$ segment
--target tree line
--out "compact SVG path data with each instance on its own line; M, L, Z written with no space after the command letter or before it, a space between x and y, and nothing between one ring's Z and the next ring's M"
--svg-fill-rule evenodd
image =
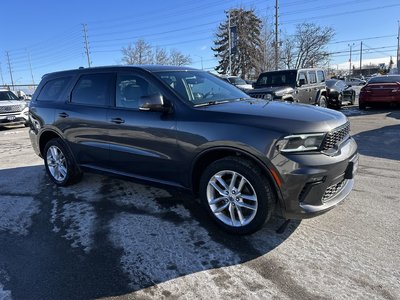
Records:
M237 8L225 12L226 19L217 27L215 34L214 45L211 49L218 60L218 65L214 68L218 73L236 75L246 78L256 78L261 72L275 70L275 45L273 25L258 17L253 9L249 10ZM333 28L320 26L313 23L304 23L297 25L294 35L282 34L279 50L278 69L292 69L322 66L327 64L329 57L327 46L335 34ZM122 63L127 64L137 64L182 65L188 65L192 63L191 57L176 49L167 50L160 47L154 47L143 39L139 39L134 43L122 48ZM233 26L235 30L235 39L230 41L235 43L234 51L230 51L229 32Z

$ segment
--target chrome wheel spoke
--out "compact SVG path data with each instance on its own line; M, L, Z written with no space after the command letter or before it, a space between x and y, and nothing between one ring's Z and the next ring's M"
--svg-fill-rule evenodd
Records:
M228 202L224 204L213 211L215 213L219 213L226 209L230 204L229 202Z
M239 184L238 189L239 192L241 192L245 184L246 180L244 177L242 177Z
M210 182L210 184L221 196L225 196L226 195L224 190L223 190L214 182Z
M229 210L231 221L233 226L235 226L237 221L236 222L235 210L235 206L233 204L229 204Z
M215 176L216 180L222 185L225 190L228 190L229 189L227 184L226 183L221 177L222 176Z
M258 207L242 202L238 202L236 203L239 207L244 208L251 210L256 210L257 208Z
M59 166L59 171L63 178L67 175L67 171L65 167L63 166Z
M240 206L237 205L236 208L238 214L239 220L241 224L242 226L244 222L244 217Z
M241 194L240 197L246 200L252 201L256 202L257 200L257 199L256 195L251 195Z
M53 146L54 147L50 147L51 155L53 159L53 160L57 161L58 160L58 156L57 149Z
M58 147L53 145L49 147L47 151L46 158L48 170L51 175L55 180L60 181L64 180L68 174L66 159L62 152Z
M235 172L233 172L232 178L229 186L229 190L232 191L232 190L235 186L236 181L238 174Z
M220 197L212 199L209 201L210 206L211 205L214 205L224 200L226 200L226 197Z

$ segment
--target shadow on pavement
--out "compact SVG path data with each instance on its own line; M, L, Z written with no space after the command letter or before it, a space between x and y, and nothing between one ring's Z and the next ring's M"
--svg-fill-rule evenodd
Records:
M98 175L86 174L81 183L67 188L56 188L46 177L43 166L28 167L0 170L0 285L11 292L13 299L86 299L127 294L169 280L201 271L239 264L264 255L284 242L298 227L300 221L292 221L284 233L278 235L277 230L284 221L274 216L259 232L249 236L235 236L224 233L213 224L199 204L189 197L179 193Z
M388 159L396 160L400 160L400 152L397 150L400 149L400 124L398 125L385 126L385 127L368 131L365 131L353 136L356 141L358 145L358 149L359 153L364 155ZM396 118L399 118L399 114L392 113L387 116L396 115Z

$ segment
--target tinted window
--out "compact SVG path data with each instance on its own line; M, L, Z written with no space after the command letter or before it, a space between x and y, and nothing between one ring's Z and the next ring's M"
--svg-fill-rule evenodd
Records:
M318 70L320 71L317 71L317 76L318 82L324 82L325 80L325 76L323 71L322 70Z
M89 74L81 76L74 89L72 92L71 101L73 103L83 104L97 106L105 106L109 104L110 94L110 86L113 78L113 74Z
M369 83L391 83L400 82L400 76L376 76L378 77L374 77L369 80Z
M308 82L307 77L305 72L299 72L298 78L299 82L300 80L304 80L304 83L307 84Z
M0 100L19 100L19 98L13 93L9 91L0 91Z
M308 72L310 84L316 83L317 81L316 75L315 71L311 71L309 72Z
M161 95L160 90L154 85L142 77L137 75L131 74L119 74L117 78L116 89L116 107L122 107L126 108L139 109L140 100L150 96L157 95Z
M61 77L63 78L58 78L53 80L49 80L44 86L41 90L37 98L37 100L42 101L58 101L67 87L71 79L71 77Z
M282 85L294 85L296 81L296 71L279 71L277 72L269 72L261 74L257 81L256 85L266 85L270 86L277 85L277 86Z
M249 96L230 84L225 82L214 76L202 71L193 71L182 71L160 72L155 73L162 81L177 93L184 99L191 102L192 104L197 105L212 102L235 100L243 98L249 98Z

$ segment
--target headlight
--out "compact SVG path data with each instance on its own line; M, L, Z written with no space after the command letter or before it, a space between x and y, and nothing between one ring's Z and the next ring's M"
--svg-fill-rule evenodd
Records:
M287 88L285 89L276 91L275 94L276 96L280 97L284 95L292 92L294 90L291 88Z
M267 100L272 100L273 99L272 94L266 94L264 99Z
M286 136L281 140L277 143L278 149L282 152L292 152L307 151L318 150L320 147L323 140L325 136L325 133L319 133L315 134L303 134Z

